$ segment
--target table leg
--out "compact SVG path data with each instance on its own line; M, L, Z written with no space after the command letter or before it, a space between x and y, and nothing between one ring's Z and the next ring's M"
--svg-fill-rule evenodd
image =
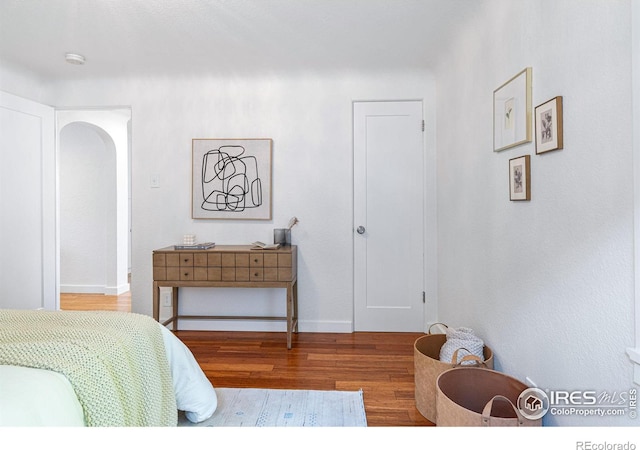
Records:
M293 295L292 282L287 284L286 294L287 298L286 302L287 326L287 348L291 350L292 344L292 339L293 317Z
M294 327L294 332L298 334L298 327L299 323L298 314L298 300L297 283L297 279L293 284L293 319L295 324Z
M156 281L153 284L153 318L157 321L159 321L159 287Z
M172 306L173 310L172 312L174 320L174 325L173 330L176 331L178 330L178 297L179 299L178 291L178 287L173 287L172 290Z

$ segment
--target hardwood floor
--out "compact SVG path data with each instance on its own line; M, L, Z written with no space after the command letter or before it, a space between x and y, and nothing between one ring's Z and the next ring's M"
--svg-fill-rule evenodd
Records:
M60 308L63 310L79 310L83 311L98 310L118 311L131 312L131 294L128 292L118 296L114 295L92 294L80 294L66 293L60 295Z
M425 419L415 407L414 382L413 343L422 333L299 333L293 337L293 349L286 350L286 333L186 331L177 331L176 335L187 345L209 379L215 387L243 387L285 389L339 390L363 390L368 425L373 427L428 426L433 424ZM65 294L61 296L61 308L67 310L111 310L130 311L130 296L83 295Z
M287 350L285 333L179 331L175 334L187 345L214 386L219 387L244 387L286 389L338 390L363 390L368 426L418 426L433 425L416 410L414 398L413 344L421 333L299 333L293 337L293 349Z

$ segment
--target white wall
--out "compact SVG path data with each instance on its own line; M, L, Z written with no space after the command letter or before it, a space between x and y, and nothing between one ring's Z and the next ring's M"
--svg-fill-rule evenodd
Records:
M151 315L152 283L151 250L180 242L183 234L193 232L200 241L210 240L219 243L249 243L255 240L271 241L273 228L285 226L290 217L297 216L301 222L293 230L292 241L299 246L299 311L302 331L351 331L353 318L352 193L352 100L423 99L427 109L426 118L433 118L434 95L432 77L425 73L405 74L383 73L366 75L338 73L314 74L297 73L213 78L147 78L52 85L50 101L59 106L70 107L112 104L132 106L132 299L134 311ZM191 156L191 139L208 137L233 138L267 137L273 139L273 221L193 221L190 214ZM231 314L250 313L257 315L276 313L284 309L284 291L184 290L182 294L184 313L196 311ZM219 326L246 329L284 329L284 323L266 324L227 322ZM428 158L434 159L433 138L426 137ZM150 188L151 176L157 176L160 188ZM432 272L429 284L435 296L435 277ZM433 124L430 120L426 134L433 136ZM207 329L207 324L198 321L194 327ZM430 248L436 248L431 234Z
M4 61L0 65L0 89L8 93L34 101L42 103L46 103L45 98L48 91L48 82L37 76L31 72L14 66Z
M640 0L632 0L632 87L633 109L633 144L634 166L634 210L635 240L634 257L635 261L640 260L640 119ZM640 385L640 264L635 264L635 344L635 348L630 346L627 351L634 364L634 382Z
M437 72L437 98L439 319L453 326L471 326L494 351L498 369L523 380L528 376L542 388L620 392L632 388L632 367L624 349L634 341L633 214L630 29L630 1L534 0L488 2L486 11L469 25ZM492 93L498 86L529 65L533 68L533 107L561 94L564 99L564 149L536 156L533 142L495 154L492 150ZM508 159L525 154L531 154L532 201L509 202ZM546 424L580 425L635 424L627 418L602 418L546 415Z
M107 282L107 269L112 266L115 270L115 262L109 264L107 260L107 243L115 244L115 237L109 240L107 232L115 234L115 219L112 227L110 222L115 218L115 150L112 140L109 146L95 128L85 123L74 122L64 127L60 133L59 164L59 185L60 261L60 291L67 292L104 293Z

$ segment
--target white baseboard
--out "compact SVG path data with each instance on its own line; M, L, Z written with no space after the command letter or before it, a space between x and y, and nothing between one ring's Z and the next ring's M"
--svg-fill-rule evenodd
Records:
M130 285L127 283L119 286L111 287L100 285L60 285L60 293L68 293L91 294L118 295L120 295L130 290Z
M105 285L60 285L60 293L70 293L93 294L104 294L105 289Z
M126 283L119 286L113 287L104 287L104 294L107 295L120 295L130 290L130 284Z
M181 319L179 322L179 330L186 330L209 331L243 331L266 332L286 332L286 324L282 322L251 320L252 321L238 320L210 320L200 319L195 320ZM352 333L354 328L351 321L299 321L299 332L345 333ZM168 318L161 314L161 322Z

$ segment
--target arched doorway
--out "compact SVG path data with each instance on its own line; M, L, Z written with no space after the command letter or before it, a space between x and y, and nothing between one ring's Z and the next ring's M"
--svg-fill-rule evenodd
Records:
M59 273L60 294L102 294L117 296L129 292L130 252L129 140L131 115L128 109L109 110L57 111L58 165L58 178L59 194L58 207L59 229L58 237Z

